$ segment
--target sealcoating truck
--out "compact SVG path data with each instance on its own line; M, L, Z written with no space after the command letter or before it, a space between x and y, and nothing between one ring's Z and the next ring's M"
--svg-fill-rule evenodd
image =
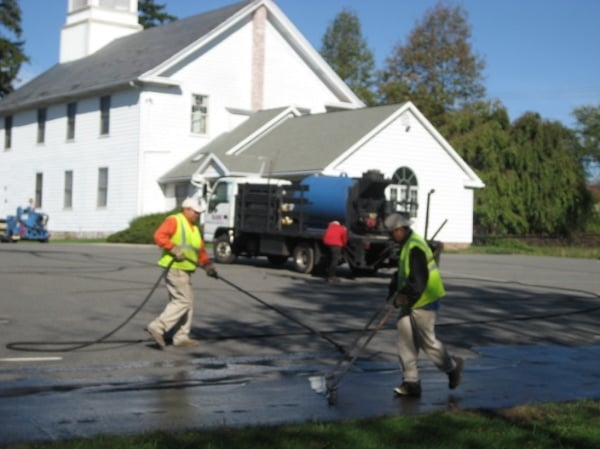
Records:
M214 260L219 263L233 263L239 256L252 257L265 256L274 265L283 265L291 258L295 270L302 273L315 273L323 268L328 253L322 242L324 232L329 222L336 220L344 223L348 229L348 244L342 253L353 274L374 274L379 268L396 266L399 248L390 238L384 226L385 217L396 210L396 204L386 198L385 189L392 182L376 170L369 170L357 179L344 176L312 175L297 183L279 179L230 177L220 178L214 184L209 195L208 208L204 221L204 238L213 242Z

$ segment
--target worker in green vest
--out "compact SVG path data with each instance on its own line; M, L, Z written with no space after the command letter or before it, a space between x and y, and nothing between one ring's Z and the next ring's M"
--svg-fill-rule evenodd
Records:
M439 369L448 375L450 389L455 389L462 381L463 359L450 356L444 345L435 335L435 326L441 298L446 294L439 270L432 252L426 241L411 229L411 221L407 216L400 214L392 214L385 219L385 226L390 232L393 240L402 245L398 263L398 269L390 283L390 295L393 299L395 307L400 309L397 325L397 348L403 375L403 383L394 389L396 395L418 397L422 394L417 364L419 352L421 348Z
M198 341L190 337L191 328L194 306L194 298L191 283L191 274L196 270L197 266L202 266L209 277L219 278L217 273L206 251L198 225L200 215L203 211L200 203L195 198L187 198L182 202L182 212L167 217L154 233L154 242L163 250L158 265L168 270L166 277L166 284L169 295L169 302L161 314L147 326L147 330L153 338L160 349L165 347L165 333L173 330L172 343L176 347L196 346Z

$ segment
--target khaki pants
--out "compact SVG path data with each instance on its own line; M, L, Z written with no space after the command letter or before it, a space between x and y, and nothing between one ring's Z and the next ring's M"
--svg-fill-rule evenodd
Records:
M435 331L435 324L437 316L437 311L433 310L416 309L409 314L404 314L400 316L397 322L397 348L401 366L402 368L404 381L411 382L415 382L419 381L419 376L417 366L417 362L420 348L422 349L437 367L444 372L450 372L454 367L454 362L448 353L441 341L436 338Z
M173 337L173 343L188 339L190 334L193 314L193 305L194 301L193 292L191 284L191 273L185 271L174 269L170 269L167 274L166 279L166 286L170 297L169 302L163 311L151 324L159 327L164 333L176 327Z

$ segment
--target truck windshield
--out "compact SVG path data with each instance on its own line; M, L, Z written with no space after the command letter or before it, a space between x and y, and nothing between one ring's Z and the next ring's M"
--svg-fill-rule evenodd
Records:
M225 182L220 182L216 184L216 185L211 196L209 203L209 211L214 210L218 204L222 203L226 203L229 201L228 194L228 190L229 184Z

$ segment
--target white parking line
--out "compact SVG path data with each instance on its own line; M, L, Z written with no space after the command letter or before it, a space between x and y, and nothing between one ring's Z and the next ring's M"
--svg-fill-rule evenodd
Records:
M12 358L8 357L10 358L0 358L0 362L30 362L51 361L59 361L63 359L62 357L16 357Z

